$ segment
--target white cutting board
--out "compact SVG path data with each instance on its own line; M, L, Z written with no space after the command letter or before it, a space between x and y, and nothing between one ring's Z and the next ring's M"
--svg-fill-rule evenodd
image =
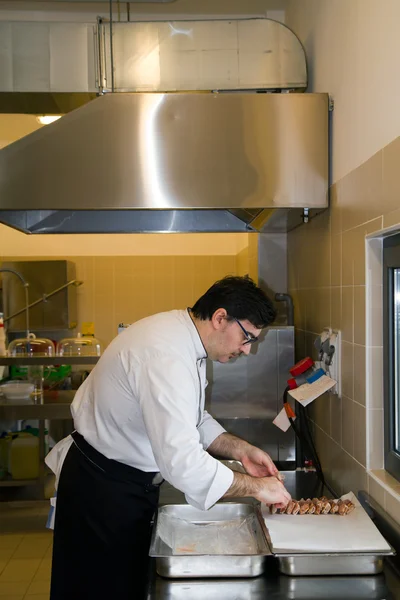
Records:
M350 552L384 552L392 550L389 545L380 533L353 493L351 492L341 497L350 500L356 505L354 511L346 516L332 515L302 515L270 514L268 507L262 506L262 513L271 538L273 552L278 554L289 552L313 553Z

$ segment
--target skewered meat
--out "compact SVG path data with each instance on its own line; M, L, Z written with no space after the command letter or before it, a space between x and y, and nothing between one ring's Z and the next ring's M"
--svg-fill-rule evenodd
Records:
M286 508L286 514L292 514L292 513L294 506L295 503L291 500L288 504Z
M298 501L293 499L289 502L286 508L278 509L273 505L270 506L270 510L271 514L280 514L297 515L312 514L319 515L336 514L340 516L344 516L351 513L355 508L354 503L349 500L335 499L329 499L324 496L323 497L304 500L304 498Z
M312 501L315 507L315 512L313 513L317 515L321 514L322 508L322 501L317 498L313 498L313 500Z
M299 513L300 515L307 514L309 510L310 506L310 503L306 501L302 500L298 503L300 504L300 508Z
M355 509L355 505L349 500L345 500L347 507L347 514L349 514Z
M322 514L329 514L331 509L331 503L328 501L323 501L322 504Z
M336 514L338 512L339 506L338 502L337 500L333 500L331 509L330 514Z
M294 507L293 505L292 515L295 515L299 513L300 509L300 503L298 501L294 501Z
M307 514L314 514L316 509L315 504L310 500L308 500L310 505L309 510Z

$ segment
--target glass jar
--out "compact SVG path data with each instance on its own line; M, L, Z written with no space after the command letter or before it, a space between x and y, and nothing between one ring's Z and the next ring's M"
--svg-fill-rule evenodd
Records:
M78 332L77 337L65 338L60 341L57 345L57 355L62 356L100 356L102 349L100 341L96 338L91 336L83 336Z

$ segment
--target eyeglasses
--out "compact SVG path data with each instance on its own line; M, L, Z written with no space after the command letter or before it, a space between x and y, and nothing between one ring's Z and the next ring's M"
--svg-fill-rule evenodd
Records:
M258 341L258 337L256 337L245 329L239 321L238 319L234 318L234 319L240 327L242 330L246 338L246 340L243 344L243 345L247 345L252 344Z

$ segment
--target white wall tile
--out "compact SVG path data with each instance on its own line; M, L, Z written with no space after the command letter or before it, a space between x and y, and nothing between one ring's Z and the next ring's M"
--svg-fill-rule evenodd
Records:
M384 469L384 441L383 432L384 420L383 409L367 409L367 469Z

